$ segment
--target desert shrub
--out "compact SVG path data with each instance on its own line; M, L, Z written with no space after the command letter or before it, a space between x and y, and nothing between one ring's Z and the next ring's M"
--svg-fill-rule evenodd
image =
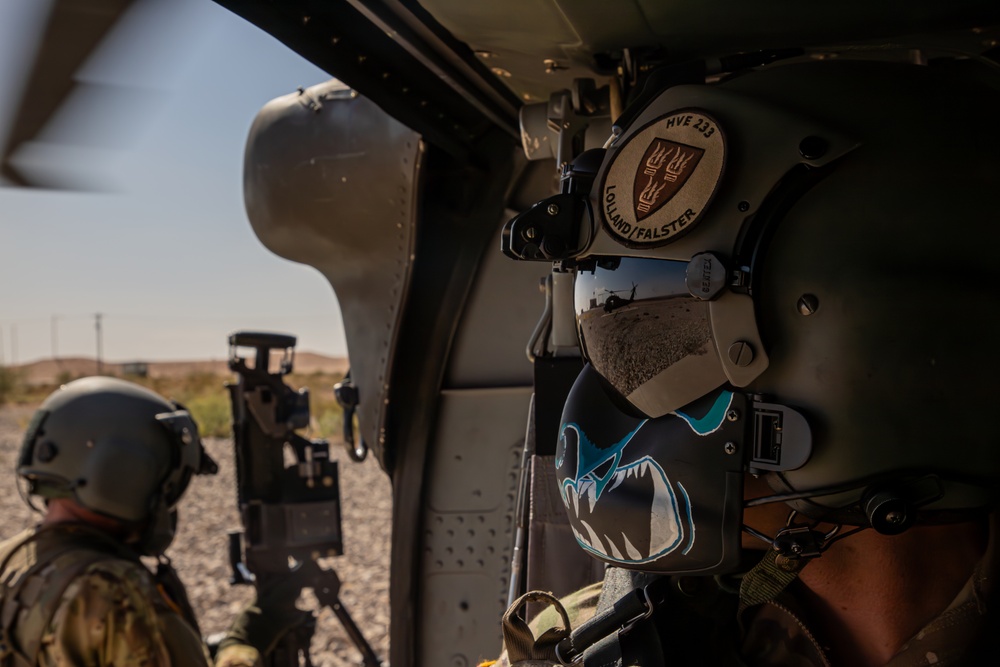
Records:
M333 442L341 442L343 439L343 413L341 409L338 405L334 404L332 407L328 406L318 410L314 407L312 409L312 418L310 428L310 436L315 437L324 438Z
M9 400L10 400L17 389L19 383L19 379L16 372L4 366L0 366L0 405L4 405Z
M231 433L231 409L227 393L223 391L217 391L193 396L184 403L193 416L199 427L200 434L205 437L229 437Z
M57 387L68 383L80 377L66 370L62 370L57 374L56 379L56 385Z

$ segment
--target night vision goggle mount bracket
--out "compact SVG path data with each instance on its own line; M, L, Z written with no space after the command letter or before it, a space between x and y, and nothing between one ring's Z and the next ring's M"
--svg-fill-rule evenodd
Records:
M561 192L538 202L506 223L502 231L501 246L503 253L512 260L553 261L567 260L580 254L591 243L593 214L589 194L605 153L605 149L593 149L584 152L576 160L564 166L561 177Z

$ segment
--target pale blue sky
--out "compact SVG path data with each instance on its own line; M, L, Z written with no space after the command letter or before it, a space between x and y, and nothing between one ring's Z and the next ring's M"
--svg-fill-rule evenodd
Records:
M266 34L208 0L145 0L129 13L80 76L91 85L67 105L44 141L21 153L19 167L43 169L99 190L81 191L26 190L0 186L0 323L2 362L25 362L52 356L54 316L58 356L94 356L95 350L94 313L103 313L104 357L109 361L224 358L228 332L240 328L275 330L297 334L300 350L346 355L339 309L331 287L316 270L275 257L256 239L246 218L242 195L243 147L255 113L270 99L330 78ZM0 135L5 135L32 45L24 39L39 28L47 0L0 0Z

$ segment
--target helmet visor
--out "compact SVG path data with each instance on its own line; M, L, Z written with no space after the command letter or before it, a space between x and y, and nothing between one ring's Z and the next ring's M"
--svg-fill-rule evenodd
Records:
M713 337L709 302L694 298L688 286L688 262L624 257L619 259L601 260L593 270L578 270L575 285L575 310L579 335L585 357L614 390L649 417L663 416L707 394L727 381Z

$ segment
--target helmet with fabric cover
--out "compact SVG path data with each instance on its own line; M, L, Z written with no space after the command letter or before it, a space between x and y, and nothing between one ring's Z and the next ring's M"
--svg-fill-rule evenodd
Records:
M154 528L144 541L143 550L152 555L165 549L173 534L173 511L193 475L217 472L216 464L205 452L195 423L188 412L180 406L139 385L111 377L88 377L63 385L45 400L34 415L24 439L16 472L28 481L31 492L44 498L70 498L86 509L128 523L144 523Z
M576 268L576 316L584 354L591 366L581 375L565 406L557 463L564 499L578 542L596 556L617 565L668 573L728 571L738 563L744 472L764 476L775 494L758 502L784 502L811 519L897 533L916 523L955 520L992 507L1000 474L1000 438L992 423L992 389L1000 372L992 341L1000 339L996 285L1000 279L998 193L1000 189L1000 76L975 61L932 62L928 65L858 59L775 64L713 86L675 86L653 100L609 147L589 197L593 218L582 225L580 250L564 264Z

